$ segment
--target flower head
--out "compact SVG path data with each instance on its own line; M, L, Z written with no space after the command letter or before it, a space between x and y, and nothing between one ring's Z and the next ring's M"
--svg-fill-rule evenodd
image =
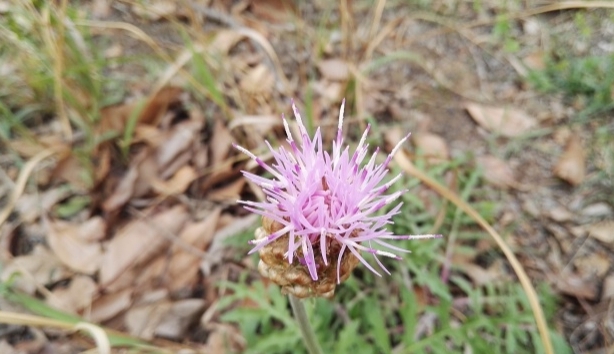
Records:
M410 252L388 243L393 240L435 238L439 235L393 235L385 226L393 223L391 218L400 212L401 202L385 213L378 213L381 209L394 203L405 191L386 194L389 188L403 176L400 174L385 182L389 164L392 158L409 136L405 136L394 148L382 163L375 163L379 148L367 159L369 145L365 142L371 126L367 127L353 153L344 143L342 128L344 108L344 101L340 110L337 134L330 153L324 149L320 127L310 138L294 102L292 106L297 121L300 140L295 140L284 116L283 121L290 150L282 146L275 150L267 141L274 162L269 165L243 147L234 146L255 161L273 177L267 178L245 171L244 176L261 187L267 199L261 202L239 201L246 209L263 216L263 228L259 229L252 252L260 251L262 261L262 250L273 245L279 250L281 244L283 251L281 255L287 264L294 264L306 271L313 282L322 281L321 276L331 274L327 268L332 267L336 272L336 284L348 275L359 261L375 274L381 275L363 256L368 253L373 256L381 269L389 273L377 256L400 258L390 251ZM344 263L353 264L347 273L343 275ZM265 271L270 276L272 271Z

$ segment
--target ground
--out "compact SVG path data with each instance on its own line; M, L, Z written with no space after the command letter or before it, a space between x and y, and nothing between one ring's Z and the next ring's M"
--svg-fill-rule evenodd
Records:
M337 290L333 300L311 300L307 307L321 344L327 352L377 353L502 352L547 352L551 342L556 353L610 353L614 347L614 118L614 3L600 1L535 3L519 1L313 1L260 0L43 2L0 2L1 143L0 227L0 346L2 353L74 353L94 348L101 352L295 353L303 350L286 298L257 272L258 255L247 255L259 219L236 204L237 199L262 200L263 192L242 177L241 170L266 173L232 146L235 142L270 160L266 139L274 146L285 144L281 113L290 118L293 98L311 131L321 125L326 144L334 139L340 104L345 99L345 136L354 147L368 122L373 128L367 142L387 152L409 131L412 138L395 156L391 171L406 173L395 189L405 188L404 205L391 228L397 234L439 233L442 240L401 242L399 246L413 251L400 261L385 260L392 274L380 278L360 267Z

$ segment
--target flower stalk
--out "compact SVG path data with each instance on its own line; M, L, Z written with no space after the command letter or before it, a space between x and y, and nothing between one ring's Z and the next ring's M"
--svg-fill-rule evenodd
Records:
M305 308L303 301L295 296L290 294L288 297L292 308L293 313L299 327L305 345L309 353L310 354L323 354L317 339L314 331L309 321Z

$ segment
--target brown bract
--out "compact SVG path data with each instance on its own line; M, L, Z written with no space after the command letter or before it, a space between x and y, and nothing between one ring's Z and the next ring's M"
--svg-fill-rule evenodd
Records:
M332 242L327 249L327 256L328 264L325 264L322 256L319 252L315 252L316 267L318 271L318 280L314 281L311 277L308 268L299 262L297 258L302 257L299 251L292 265L285 256L288 249L288 235L284 235L259 250L260 258L258 269L261 275L281 286L283 294L290 294L300 298L317 297L332 298L337 285L337 267L339 254L341 247L336 243ZM353 269L358 265L359 261L349 250L343 254L340 264L339 273L339 282L345 281L350 275ZM267 218L263 218L262 227L256 230L256 239L263 239L281 228L280 224Z

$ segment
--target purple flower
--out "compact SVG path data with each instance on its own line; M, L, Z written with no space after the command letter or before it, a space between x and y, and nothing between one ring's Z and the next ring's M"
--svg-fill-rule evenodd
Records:
M410 252L391 244L388 240L421 239L441 237L437 235L394 235L385 228L389 224L393 224L391 218L399 213L402 202L384 214L377 214L381 209L397 200L406 190L385 194L390 187L401 178L401 173L384 183L390 161L410 135L405 136L394 148L382 163L376 164L377 148L364 165L369 146L365 143L370 126L366 129L353 153L349 152L349 146L343 146L342 126L345 100L341 106L336 139L333 141L332 154L324 150L320 127L311 140L296 106L292 104L301 137L298 142L294 140L286 119L282 116L290 151L281 146L276 150L266 141L275 162L270 165L243 147L235 145L237 149L246 154L272 175L270 179L245 171L244 176L261 187L267 198L264 202L238 201L248 210L279 223L281 228L264 238L252 241L255 246L249 253L255 252L284 235L288 235L288 244L285 256L290 264L296 259L306 266L312 279L318 281L318 271L315 260L316 254L320 254L325 265L332 261L337 261L337 282L339 282L339 268L344 252L350 252L375 274L381 274L362 257L366 253L371 254L384 272L389 273L377 256L383 256L401 259L393 253L372 247L376 246L398 252ZM338 243L340 250L337 260L328 260L326 251L331 243Z

